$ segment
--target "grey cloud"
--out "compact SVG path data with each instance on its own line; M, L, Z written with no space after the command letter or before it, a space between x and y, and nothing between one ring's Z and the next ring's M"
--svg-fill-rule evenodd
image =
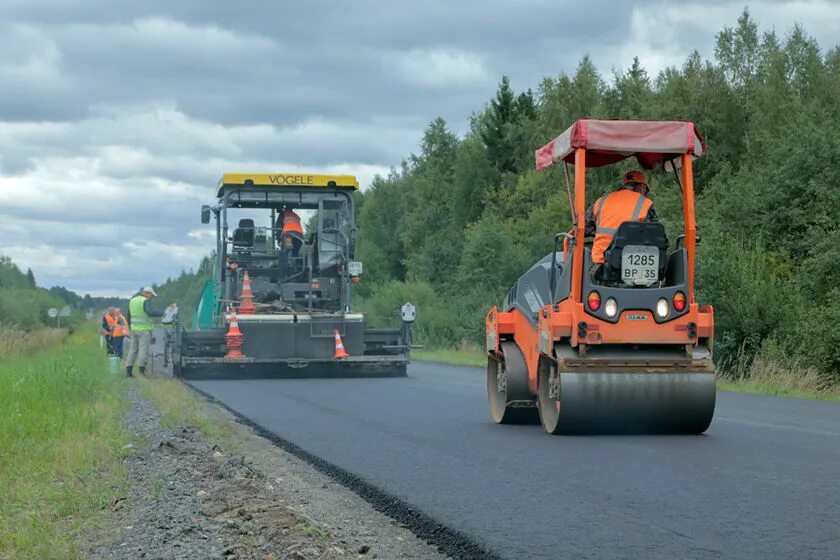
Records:
M33 268L41 284L62 284L77 290L127 294L139 286L196 265L214 244L197 222L199 205L211 201L216 178L226 170L312 171L354 173L367 185L375 173L384 173L417 147L426 123L442 115L458 133L466 128L469 115L489 100L502 73L510 76L515 89L535 88L543 76L571 73L587 52L606 77L638 55L652 73L671 64L680 64L693 48L711 56L714 35L724 25L734 25L744 4L725 0L706 2L580 2L551 0L419 1L207 2L198 0L131 2L107 0L1 0L4 16L0 24L0 251ZM774 26L783 36L795 16L828 49L840 34L836 5L824 0L752 1L751 11L763 26Z

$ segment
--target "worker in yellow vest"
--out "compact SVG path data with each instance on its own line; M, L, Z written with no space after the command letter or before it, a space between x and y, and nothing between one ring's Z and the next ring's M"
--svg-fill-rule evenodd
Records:
M147 287L142 289L141 293L135 296L129 301L128 320L131 336L128 354L126 358L126 372L128 376L132 377L132 368L137 365L140 374L145 375L146 364L149 359L149 354L152 332L154 328L154 317L161 317L164 312L155 310L150 306L151 299L157 296L153 288Z

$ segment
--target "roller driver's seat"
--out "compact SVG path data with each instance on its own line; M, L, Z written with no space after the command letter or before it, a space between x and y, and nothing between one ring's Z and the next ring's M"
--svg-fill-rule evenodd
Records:
M605 261L599 272L597 279L602 282L610 283L625 283L622 278L623 256L625 248L629 246L645 246L655 248L658 252L658 278L663 279L667 262L668 241L664 225L660 222L625 221L619 225L611 243L605 252Z
M240 219L238 227L233 231L233 245L234 249L249 251L253 249L254 245L255 232L254 221L253 219Z

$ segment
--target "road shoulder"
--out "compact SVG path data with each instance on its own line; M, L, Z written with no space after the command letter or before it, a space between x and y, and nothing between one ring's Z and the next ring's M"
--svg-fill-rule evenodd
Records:
M170 379L150 379L129 386L125 391L130 406L125 422L134 446L126 459L130 490L112 503L112 513L107 522L87 537L87 557L97 559L134 557L165 558L219 557L228 559L307 558L403 558L436 560L446 557L373 508L359 496L258 435L219 406L199 399L180 383ZM170 408L180 403L179 413Z

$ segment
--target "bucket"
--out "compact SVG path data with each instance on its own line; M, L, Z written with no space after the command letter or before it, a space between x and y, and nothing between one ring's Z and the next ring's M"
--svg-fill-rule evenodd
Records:
M112 374L119 374L120 370L121 359L117 356L109 356L109 372Z

